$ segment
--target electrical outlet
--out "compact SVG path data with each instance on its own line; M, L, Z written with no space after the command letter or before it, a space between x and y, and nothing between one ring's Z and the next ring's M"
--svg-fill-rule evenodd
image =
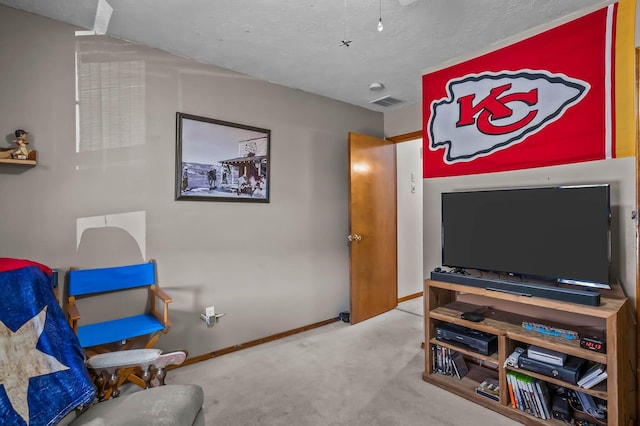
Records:
M211 307L207 307L205 311L205 315L208 317L211 317L215 316L215 311L214 306L209 306Z

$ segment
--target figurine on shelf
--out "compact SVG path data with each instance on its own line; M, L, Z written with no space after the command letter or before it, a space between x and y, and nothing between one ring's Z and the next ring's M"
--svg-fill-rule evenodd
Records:
M28 143L27 138L28 132L21 129L17 129L14 134L18 138L15 142L19 147L12 153L12 157L17 159L24 160L28 159L29 154L29 150L27 148Z

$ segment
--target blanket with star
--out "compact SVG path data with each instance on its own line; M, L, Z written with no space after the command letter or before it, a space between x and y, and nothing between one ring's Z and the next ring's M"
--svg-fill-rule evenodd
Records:
M84 354L75 335L69 326L53 292L52 275L40 264L14 263L0 274L0 423L14 425L55 425L67 414L77 407L90 404L94 398L94 389L84 365ZM0 271L4 260L0 257Z

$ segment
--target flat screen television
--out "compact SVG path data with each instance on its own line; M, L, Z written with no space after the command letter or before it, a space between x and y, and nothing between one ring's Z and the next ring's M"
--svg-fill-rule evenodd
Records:
M595 185L565 186L442 193L442 264L448 267L477 270L590 287L610 288L610 189L608 184Z

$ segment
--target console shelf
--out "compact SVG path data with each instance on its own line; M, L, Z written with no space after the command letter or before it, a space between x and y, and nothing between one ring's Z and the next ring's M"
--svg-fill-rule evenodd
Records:
M607 401L608 413L607 424L625 426L636 422L635 389L635 341L633 321L627 299L623 297L601 297L601 306L589 306L534 297L521 296L457 284L426 280L424 291L425 299L425 363L424 380L525 424L536 425L559 425L564 423L554 419L544 420L512 407L507 382L507 371L517 371L552 385L575 390ZM507 358L516 347L533 345L607 365L608 379L589 390L570 383L530 371L504 365ZM488 357L435 338L435 326L440 323L449 323L496 335L498 339L498 351ZM581 348L578 341L542 334L522 327L522 321L536 322L579 332L586 330L602 332L606 335L607 354L600 353ZM435 345L450 348L462 354L469 361L469 374L460 380L454 377L443 375L433 371L433 355L431 349ZM499 401L497 402L476 393L475 388L486 379L497 380L499 385ZM462 312L485 310L485 319L479 323L461 319ZM476 361L484 362L493 369L478 365Z

